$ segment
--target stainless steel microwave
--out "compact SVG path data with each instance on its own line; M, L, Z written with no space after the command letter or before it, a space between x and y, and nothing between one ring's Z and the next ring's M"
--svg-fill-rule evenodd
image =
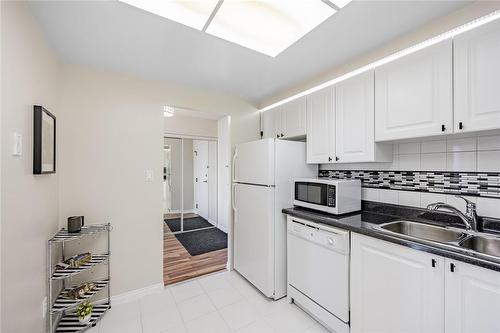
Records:
M294 179L294 196L293 205L318 210L333 214L342 214L360 210L361 208L361 181L357 179L338 179L320 178L314 179L302 178Z

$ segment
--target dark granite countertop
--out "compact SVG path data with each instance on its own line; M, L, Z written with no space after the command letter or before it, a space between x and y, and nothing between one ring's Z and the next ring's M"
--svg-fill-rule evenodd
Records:
M334 215L322 212L299 207L287 208L282 210L283 213L296 217L301 218L318 223L336 227L376 238L430 253L453 259L500 272L500 257L498 262L480 258L473 252L462 248L447 246L431 245L405 239L382 232L374 228L376 225L402 219L427 223L435 225L448 226L464 229L463 224L459 218L451 214L440 212L431 212L424 209L395 205L363 201L362 210L358 212L340 215ZM500 220L483 217L479 217L479 223L483 227L482 231L500 236Z

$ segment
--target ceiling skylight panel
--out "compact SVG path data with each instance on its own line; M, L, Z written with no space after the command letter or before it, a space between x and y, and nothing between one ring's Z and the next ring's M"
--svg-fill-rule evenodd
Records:
M251 0L247 1L237 0L225 0L222 4L205 32L268 55L274 57L312 30L333 14L336 10L319 0Z
M217 4L218 0L120 0L123 2L133 6L166 18L191 27L200 30L202 30L205 24L214 10Z
M353 0L326 0L332 3L339 8L342 8L352 1Z

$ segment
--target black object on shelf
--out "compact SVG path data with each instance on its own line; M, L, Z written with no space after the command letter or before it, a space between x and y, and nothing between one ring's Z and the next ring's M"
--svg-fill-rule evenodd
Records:
M72 216L67 218L67 231L70 233L77 233L81 232L82 225L83 227L84 225L84 216Z

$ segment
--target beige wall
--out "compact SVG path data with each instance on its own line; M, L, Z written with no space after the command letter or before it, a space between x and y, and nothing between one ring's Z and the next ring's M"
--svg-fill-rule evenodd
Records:
M235 143L258 138L259 128L259 113L253 106L239 99L177 85L144 80L80 66L59 64L46 43L25 2L2 2L1 3L2 33L2 151L1 218L2 222L1 247L1 299L1 333L45 332L45 320L42 315L42 302L46 294L46 240L61 226L65 225L67 215L84 214L88 224L110 221L114 227L112 234L112 254L113 295L156 284L162 283L162 159L163 136L166 128L162 112L163 104L180 105L189 108L232 115L240 129L233 129ZM42 104L57 116L58 162L56 175L32 176L32 104ZM13 131L23 134L23 157L10 156ZM204 131L190 134L216 137L216 121L211 121L211 126L199 125ZM183 128L179 122L194 124L195 118L184 119L179 116L175 129ZM148 183L144 177L148 169L154 170L154 180ZM137 262L136 270L130 271L130 262Z
M161 283L163 278L162 273L162 175L163 158L162 151L165 128L162 109L164 104L181 105L188 108L233 114L236 119L247 119L247 123L237 122L241 129L234 129L235 141L258 138L259 126L259 115L256 109L237 99L178 86L145 80L80 66L64 65L63 69L60 94L61 98L60 109L65 111L60 123L60 211L59 222L64 223L67 216L75 214L84 214L89 222L109 221L115 226L112 235L112 254L111 273L114 277L112 295ZM154 182L145 182L146 169L154 170ZM129 265L130 261L140 263L140 267L131 274Z
M166 134L171 134L191 136L204 137L210 137L214 138L217 137L217 120L207 119L185 116L176 115L173 117L164 117L164 130Z
M372 51L350 60L341 66L335 67L316 76L266 100L259 106L264 107L328 81L368 64L428 39L450 30L494 11L500 9L500 1L477 1L456 11L427 24L421 28L414 31L388 43Z
M62 110L57 104L57 87L59 66L51 51L46 44L42 35L25 2L7 2L1 1L2 71L2 153L1 206L2 236L1 234L2 318L0 331L4 333L45 332L45 320L42 316L42 302L46 294L46 246L48 238L58 229L58 174L33 176L32 171L32 159L33 105L40 104L56 115L58 123L57 130L61 129ZM11 156L13 131L23 135L23 153L21 157Z

